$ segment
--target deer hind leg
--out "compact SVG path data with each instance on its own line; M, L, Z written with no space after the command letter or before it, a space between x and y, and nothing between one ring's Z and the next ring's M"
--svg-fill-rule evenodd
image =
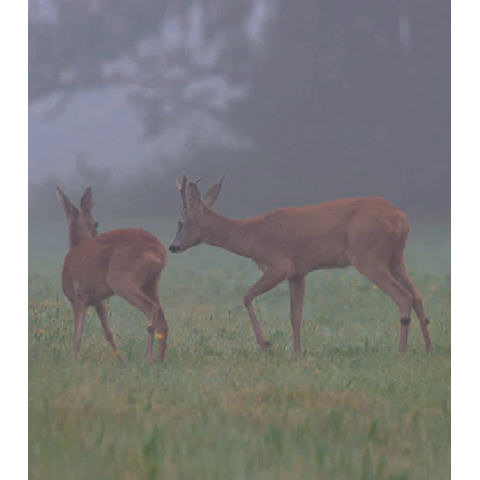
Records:
M247 292L244 297L244 305L248 312L257 342L263 349L268 349L272 344L266 340L260 325L258 322L255 311L253 307L253 300L262 294L272 289L286 279L288 273L288 269L276 268L268 268L263 275Z
M159 305L144 292L135 278L124 276L119 279L110 279L109 284L115 294L123 298L136 307L147 317L147 330L149 334L149 337L147 345L147 362L152 363L152 356L153 336L155 331L154 327L159 306Z
M428 324L430 323L425 313L422 298L417 288L416 288L408 274L403 256L401 256L394 259L391 264L391 270L393 275L411 294L413 298L413 307L421 327L426 349L430 352L432 351L432 347L428 330Z
M74 360L77 360L81 345L84 326L85 316L86 311L87 307L84 303L76 303L72 305L74 313L74 346L73 352Z
M106 340L110 343L114 351L117 352L117 346L112 332L110 328L108 316L106 309L103 303L101 302L95 305L96 312L104 331L104 335Z
M306 279L304 275L297 277L293 277L289 279L290 295L290 317L293 331L294 343L294 351L300 354L301 350L300 336L303 311L303 306L304 300Z
M407 344L410 319L410 314L413 304L413 299L411 293L392 275L386 263L374 263L362 265L355 265L358 271L370 280L391 297L398 307L401 315L401 325L399 345L398 349L400 353L404 353Z
M158 285L160 274L144 286L143 290L156 304L158 308L157 309L153 324L154 330L159 340L159 356L160 362L164 360L166 348L167 348L168 327L158 294ZM153 348L153 333L149 336L147 350Z

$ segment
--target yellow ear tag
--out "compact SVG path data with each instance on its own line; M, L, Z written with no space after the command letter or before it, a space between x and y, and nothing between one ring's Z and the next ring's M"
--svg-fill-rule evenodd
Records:
M164 335L160 333L157 333L155 336L157 337L155 338L162 339L164 338Z

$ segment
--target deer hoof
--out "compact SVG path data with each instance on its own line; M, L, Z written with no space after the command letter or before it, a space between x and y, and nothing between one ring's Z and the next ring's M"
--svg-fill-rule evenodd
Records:
M268 349L272 347L272 344L268 341L266 340L261 343L260 342L260 346L264 349Z

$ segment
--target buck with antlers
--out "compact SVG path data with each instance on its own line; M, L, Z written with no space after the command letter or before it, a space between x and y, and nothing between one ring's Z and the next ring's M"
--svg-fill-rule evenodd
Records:
M279 208L257 217L243 220L234 220L215 213L211 208L217 198L224 178L211 187L202 199L196 182L188 182L184 175L181 183L176 180L184 207L175 239L169 248L170 252L180 252L203 242L252 259L263 272L263 276L246 292L244 300L258 344L265 349L271 345L266 339L258 322L252 303L255 298L288 279L290 290L290 315L294 340L294 351L301 352L300 335L305 289L306 275L314 270L352 266L391 297L401 312L399 350L402 354L406 349L412 306L418 318L427 350L431 350L427 319L420 294L408 276L403 255L409 229L406 215L382 197L348 198L311 206L290 208Z
M115 294L123 298L143 312L148 320L147 362L151 363L154 335L159 338L159 358L163 361L167 344L168 328L158 295L158 283L167 259L165 248L154 235L144 230L131 228L114 230L97 235L97 223L92 216L93 201L91 188L87 188L81 199L80 208L75 207L57 185L57 196L62 206L68 221L69 250L65 258L62 273L62 289L72 306L74 314L74 358L77 359L81 344L86 309L90 306L94 306L103 328L106 340L110 343L116 353L117 347L110 326L103 300Z

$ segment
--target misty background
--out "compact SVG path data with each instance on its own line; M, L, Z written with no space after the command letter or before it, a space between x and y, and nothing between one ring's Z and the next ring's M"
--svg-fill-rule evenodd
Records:
M87 185L93 186L96 216L101 220L112 218L146 218L175 219L180 211L180 200L174 180L182 174L201 177L203 190L225 173L226 179L216 208L224 214L239 217L257 214L274 207L317 203L346 196L383 195L415 218L450 218L450 2L446 0L304 0L300 2L281 0L168 0L29 0L29 221L36 223L64 218L55 196L54 185L59 182L75 204Z

